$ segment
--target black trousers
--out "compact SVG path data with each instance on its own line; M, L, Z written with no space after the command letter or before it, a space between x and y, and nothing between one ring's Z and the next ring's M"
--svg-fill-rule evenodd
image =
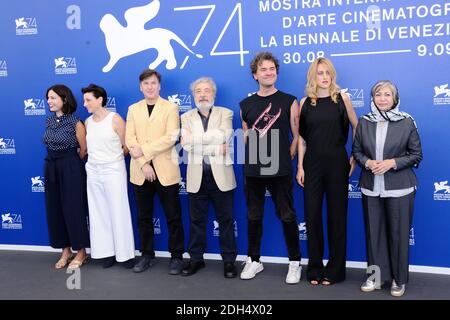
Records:
M245 177L245 189L248 211L248 255L254 260L258 261L260 257L260 251L263 227L263 218L266 188L270 193L276 208L276 215L282 222L284 236L287 247L289 259L291 261L300 261L301 257L299 242L299 233L296 213L294 208L293 199L292 180L291 176L284 176L280 177Z
M304 210L308 241L307 243L308 251L308 258L307 279L312 280L326 278L334 283L345 280L346 261L347 223L348 191L348 183L349 165L346 150L343 148L332 152L326 156L319 156L306 152L304 162L305 177L304 186ZM326 267L323 266L324 250L324 237L322 211L323 198L326 193L327 205L327 222L329 257Z
M208 216L209 203L212 202L219 225L219 239L222 258L224 262L234 262L237 255L236 243L234 233L233 206L233 190L224 192L219 189L215 181L211 171L203 172L201 187L197 193L189 193L190 223L190 229L189 246L188 250L192 260L197 261L203 260L203 255L206 249L206 227Z
M368 266L374 265L379 266L381 273L381 281L391 281L393 278L399 286L408 282L409 268L409 236L412 223L414 201L415 197L415 191L405 196L395 198L391 197L385 198L367 196L363 195L363 204L366 234L366 243Z
M138 227L141 246L140 251L145 255L155 256L154 247L154 226L153 222L154 202L154 195L157 194L159 198L164 211L168 227L169 237L169 248L172 258L181 258L184 251L184 234L181 213L181 207L179 195L179 184L164 186L157 179L150 183L147 179L142 186L134 185L134 190L137 204L138 214Z
M45 162L45 194L46 210L50 244L54 248L62 248L71 247L76 251L90 246L90 242L88 226L88 210L86 186L86 174L83 161L80 159L76 148L63 151L55 151L49 150Z

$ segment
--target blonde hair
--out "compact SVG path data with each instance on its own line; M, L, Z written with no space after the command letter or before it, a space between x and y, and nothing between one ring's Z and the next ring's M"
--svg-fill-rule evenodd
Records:
M337 85L336 80L337 77L335 68L330 60L326 58L320 57L315 60L310 66L307 75L306 95L311 99L311 105L315 107L318 98L317 91L317 84L316 79L317 75L317 71L319 64L323 64L327 66L329 70L331 79L331 83L329 89L330 95L333 102L338 103L337 98L341 88Z

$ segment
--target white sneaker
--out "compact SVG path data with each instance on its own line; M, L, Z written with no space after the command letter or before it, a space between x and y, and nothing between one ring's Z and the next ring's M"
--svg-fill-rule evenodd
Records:
M299 283L301 276L301 271L302 267L300 265L300 261L290 261L289 266L288 273L286 277L286 283L289 284L294 284Z
M262 262L258 262L254 261L251 260L251 257L247 257L243 271L241 273L240 278L246 280L251 279L255 277L257 273L258 273L264 270Z
M381 289L381 286L379 286L377 287L374 281L370 280L366 280L361 286L361 291L366 292L372 292L372 291Z
M395 280L392 281L391 290L391 295L396 297L400 297L404 295L406 287L406 285L405 284L401 285L400 286L396 284Z

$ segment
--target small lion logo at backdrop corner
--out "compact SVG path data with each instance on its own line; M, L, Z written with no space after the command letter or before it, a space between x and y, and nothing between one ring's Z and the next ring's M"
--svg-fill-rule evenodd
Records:
M24 17L22 17L18 19L15 19L16 27L16 29L20 28L24 28L24 29L28 28L28 23L26 22Z
M446 97L450 97L450 89L448 87L449 85L447 84L446 84L439 86L435 86L434 89L435 93L434 97L436 97L440 95L444 95Z
M0 138L0 148L5 149L7 148L7 145L5 141L4 142L4 138Z
M2 223L8 223L12 224L13 222L13 218L12 218L10 213L6 213L8 214L2 214Z

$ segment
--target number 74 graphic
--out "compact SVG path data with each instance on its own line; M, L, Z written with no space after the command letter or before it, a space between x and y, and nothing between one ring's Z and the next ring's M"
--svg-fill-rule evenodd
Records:
M240 62L241 66L244 66L244 55L250 52L244 50L244 44L242 24L242 7L241 3L237 3L229 17L226 23L222 29L220 34L211 50L210 54L211 56L228 55L240 55ZM217 48L222 40L225 33L229 27L233 19L236 13L238 17L239 33L239 51L217 51ZM174 8L174 11L182 11L205 10L205 9L210 11L203 23L200 29L197 34L192 46L195 47L204 31L212 16L216 8L216 5L203 5L201 6L179 7ZM180 68L183 69L187 62L190 56L186 56Z

